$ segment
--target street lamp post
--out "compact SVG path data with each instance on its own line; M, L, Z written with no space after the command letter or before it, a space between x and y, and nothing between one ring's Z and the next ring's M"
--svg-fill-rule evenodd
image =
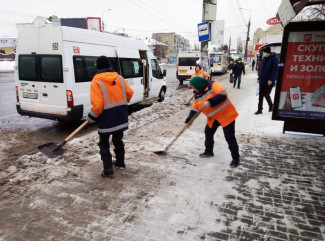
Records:
M247 51L249 38L249 34L251 22L251 10L242 8L239 8L243 10L249 11L250 15L249 21L248 23L248 27L246 41L245 47L245 51L244 58L246 63L247 59Z
M101 18L102 22L102 30L104 33L104 22L103 15L104 13L109 11L113 9L108 9L102 12L102 20Z

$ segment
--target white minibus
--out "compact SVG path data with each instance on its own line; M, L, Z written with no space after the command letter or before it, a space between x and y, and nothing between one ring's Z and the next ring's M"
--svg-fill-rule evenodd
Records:
M189 51L185 52L180 52L178 55L176 72L176 76L180 83L181 84L183 84L183 81L187 79L190 79L191 77L195 72L195 67L197 63L200 58L200 52L198 51Z
M166 71L162 72L156 59L146 44L139 40L83 29L59 26L37 26L31 25L19 29L16 53L15 72L15 77L17 101L16 107L19 114L34 117L44 118L62 121L68 121L81 119L87 116L91 107L90 98L90 83L97 70L95 66L96 59L100 56L104 55L108 57L114 70L124 77L135 92L129 104L137 103L149 98L156 98L163 102L166 91Z
M223 73L227 72L228 62L228 55L223 53L222 53L213 52L209 53L209 72L211 75L217 73Z

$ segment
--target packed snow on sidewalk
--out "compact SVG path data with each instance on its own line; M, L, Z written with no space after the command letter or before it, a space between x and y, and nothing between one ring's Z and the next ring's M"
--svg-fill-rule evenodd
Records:
M12 72L14 71L14 67L15 61L0 61L0 72Z
M168 155L163 156L155 155L154 151L163 150L173 139L184 126L184 122L191 108L184 105L192 96L191 90L186 89L175 95L166 97L165 101L131 114L129 120L129 130L125 132L126 164L128 168L124 171L115 171L115 178L111 180L102 179L99 174L101 167L97 133L91 133L71 141L64 146L67 150L62 156L52 159L47 158L41 153L19 157L16 163L0 173L0 182L3 187L1 194L3 200L13 198L23 198L19 210L26 214L39 213L33 216L34 223L44 223L45 229L52 229L45 224L50 222L54 226L60 226L61 233L55 237L63 237L65 232L74 237L82 237L86 239L101 240L105 235L129 240L140 240L146 237L158 240L176 239L183 240L193 240L200 233L220 232L229 228L235 232L240 227L244 230L248 225L238 221L228 222L219 210L224 206L228 196L242 196L235 188L238 183L230 181L229 177L246 172L247 168L243 166L233 169L229 167L231 157L220 127L215 136L215 158L200 159L198 155L204 151L204 127L207 119L202 114L193 124L174 144L168 151ZM229 96L239 112L239 116L236 121L236 133L240 148L251 144L260 145L255 139L262 138L307 139L320 142L321 138L300 135L282 134L282 122L271 121L271 113L265 112L257 117L253 114L257 107L257 98L255 92L256 79L254 74L249 74L243 77L241 89L233 88L226 78L220 82L226 87ZM259 185L259 176L246 182L247 192L253 192ZM280 186L280 180L270 178L266 181L273 188ZM240 212L241 218L249 215L248 210ZM6 232L0 230L0 238L8 237ZM242 201L238 199L235 204L242 205ZM290 229L291 222L284 220ZM257 206L261 203L253 201Z

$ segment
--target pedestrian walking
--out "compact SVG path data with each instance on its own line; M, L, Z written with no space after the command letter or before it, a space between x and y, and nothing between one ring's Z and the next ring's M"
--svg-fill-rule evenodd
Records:
M125 80L125 79L112 70L109 60L106 56L102 56L97 59L96 64L98 71L91 82L90 89L90 97L92 106L87 118L88 121L97 123L99 138L99 144L101 159L103 163L103 169L101 173L101 177L113 177L113 167L112 156L110 152L109 139L112 134L112 141L115 148L114 150L116 157L116 162L114 162L115 167L120 168L125 168L125 152L123 140L123 131L128 128L128 103L132 97L134 92Z
M263 98L265 98L268 103L269 107L269 112L272 112L273 108L273 104L271 99L270 94L275 83L277 76L279 59L275 53L271 53L271 51L270 47L265 47L263 50L263 58L261 63L261 67L258 79L259 87L259 95L258 110L254 113L257 115L262 113L263 107Z
M253 59L252 64L252 71L254 71L255 61L255 59Z
M235 135L235 119L237 118L238 114L234 106L227 95L225 88L217 82L213 81L207 81L201 77L197 76L190 80L189 86L192 88L195 94L192 108L186 121L186 123L194 116L197 111L201 110L207 117L207 123L205 127L205 151L199 155L202 158L214 156L214 135L219 126L222 126L225 138L228 144L228 147L231 153L232 159L230 166L233 167L237 167L240 161L239 149Z
M230 83L233 83L234 78L233 75L233 69L234 63L232 59L231 61L230 59L229 64L227 68L229 71L229 77Z
M196 76L199 76L207 80L210 80L211 78L209 74L203 70L202 66L199 64L198 63L195 67L195 72L191 77L191 79Z
M235 63L233 67L234 79L233 87L235 88L237 80L238 80L237 88L240 89L240 88L242 73L245 75L245 66L243 62L242 64L242 60L240 57Z

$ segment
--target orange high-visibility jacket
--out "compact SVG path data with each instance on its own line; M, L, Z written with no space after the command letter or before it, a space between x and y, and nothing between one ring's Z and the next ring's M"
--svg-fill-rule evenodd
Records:
M211 129L215 119L219 122L222 127L225 127L231 123L237 118L238 114L234 106L229 100L228 95L225 100L218 104L214 106L206 108L202 111L207 117L207 124ZM214 81L210 81L203 94L198 96L195 96L194 101L192 106L192 110L196 112L202 108L203 103L217 95L221 94L222 95L227 95L226 91L224 87L220 84Z
M91 119L97 121L98 132L101 134L108 134L113 133L119 131L125 131L128 127L128 103L131 99L134 92L128 84L123 77L119 76L117 72L104 72L105 70L101 72L99 71L94 77L91 83L90 90L90 97L92 106L91 110L87 116Z
M207 78L205 77L209 77L210 80L210 76L207 72L203 71L203 68L197 72L195 70L195 72L191 77L191 79L196 76L199 76L205 79Z

